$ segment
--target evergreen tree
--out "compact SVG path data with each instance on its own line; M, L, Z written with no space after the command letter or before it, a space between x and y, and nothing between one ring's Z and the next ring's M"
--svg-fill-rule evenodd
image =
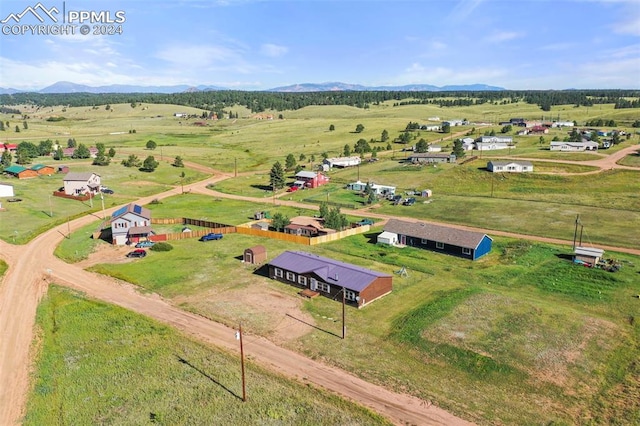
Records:
M15 128L15 132L18 133L20 132L20 129L18 125L16 125Z
M146 144L146 149L153 150L155 150L157 146L156 142L152 140L148 140Z
M335 129L335 127L332 123L329 127L329 131L334 131Z
M387 142L389 139L389 134L387 130L385 128L382 132L381 137L381 142Z
M4 150L0 159L0 167L4 169L10 166L12 161L12 155L10 151L8 150Z
M20 165L24 165L29 164L31 163L31 159L28 154L26 150L19 150L19 148L16 152L16 163Z
M456 158L461 158L465 156L466 154L464 149L462 140L457 138L454 142L453 152L456 156Z
M22 152L27 156L30 158L35 158L39 156L40 154L38 147L34 144L30 142L22 141L24 142L19 143L17 147L17 152Z
M284 227L285 227L290 224L290 221L288 217L279 212L277 212L273 215L272 222L272 226L276 231L280 231L284 229Z
M108 156L111 158L113 158L116 154L115 148L111 147L108 152Z
M67 142L67 147L70 148L75 148L77 145L76 140L73 138L69 138Z
M141 163L137 156L134 154L130 154L128 158L126 160L122 160L121 164L126 167L140 167Z
M184 166L183 160L181 156L176 156L174 160L173 165L174 167L178 167L183 168Z
M39 142L38 151L40 156L46 156L50 155L53 149L53 142L49 139L47 139L47 140Z
M343 229L348 225L348 221L345 215L340 213L340 208L336 206L336 207L329 209L329 210L325 219L325 226L331 229L335 229L335 230L339 231Z
M23 126L24 130L27 130L28 129L28 125L27 121L23 121Z
M270 171L270 184L273 190L282 189L285 185L285 179L284 170L280 162L276 161L272 167Z
M442 127L441 125L441 129L442 133L450 133L450 125L447 121L446 123L443 123Z
M345 144L343 150L343 156L347 157L350 156L351 152L349 144Z
M321 202L319 208L319 216L322 218L326 218L328 214L329 210L329 207L327 203L325 202Z
M85 145L81 143L78 146L75 150L72 156L73 159L83 159L90 158L91 154L89 150Z
M61 146L59 144L58 147L54 152L53 157L54 160L60 160L64 159L64 152Z
M362 124L358 124L356 127L355 132L357 133L361 133L365 128Z
M4 122L0 121L0 131L5 131L5 127Z
M153 172L158 167L159 163L159 162L155 160L154 156L148 156L144 161L142 166L142 170L148 172Z
M96 144L97 152L96 156L91 164L101 166L106 166L110 164L111 158L106 155L106 149L104 144L102 143L98 143Z
M296 160L293 154L291 153L289 153L286 158L285 160L285 164L286 170L291 170L295 167L296 163Z
M428 144L426 140L422 138L416 143L415 149L417 153L426 153L428 150Z

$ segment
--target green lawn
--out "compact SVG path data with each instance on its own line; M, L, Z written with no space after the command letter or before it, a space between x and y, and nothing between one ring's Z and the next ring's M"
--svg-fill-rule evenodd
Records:
M238 263L243 248L262 243L272 258L285 249L300 249L393 274L405 266L409 277L394 276L394 292L362 310L347 309L347 340L340 344L340 304L322 297L303 303L318 328L288 345L315 359L321 359L358 374L368 380L419 396L481 423L527 424L538 422L582 423L590 418L606 423L615 418L638 421L638 400L627 400L623 389L638 392L633 361L640 338L638 324L628 322L640 314L640 308L632 295L640 293L637 265L640 259L608 252L622 262L622 271L615 273L579 267L561 257L570 253L570 248L496 238L492 253L476 262L410 248L400 249L374 245L376 231L315 247L293 247L282 242L234 234L212 244L186 240L176 242L172 252L155 253L132 263L97 265L94 270L130 281L162 296L180 300L184 308L230 325L240 317L250 331L270 337L285 313L262 309L247 297L260 289L287 299L295 299L297 290L254 273L255 267ZM531 398L546 402L540 406L530 404Z
M263 424L296 425L304 424L357 425L390 424L385 420L363 408L320 390L277 376L248 361L246 373L247 402L242 402L241 374L237 357L192 340L164 325L117 307L87 299L79 294L52 286L38 309L37 326L40 339L33 374L34 385L30 392L28 406L22 425L63 424L230 424Z

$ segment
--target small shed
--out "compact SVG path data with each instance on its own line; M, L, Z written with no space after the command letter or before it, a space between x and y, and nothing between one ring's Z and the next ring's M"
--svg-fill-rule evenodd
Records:
M604 254L604 250L602 249L591 247L575 247L574 256L574 261L578 263L587 263L593 266L597 264L602 258Z
M261 264L267 260L267 251L265 247L261 245L258 245L253 247L245 249L243 257L243 262L251 264Z
M69 166L65 165L61 165L57 167L57 173L62 173L66 174L70 172Z

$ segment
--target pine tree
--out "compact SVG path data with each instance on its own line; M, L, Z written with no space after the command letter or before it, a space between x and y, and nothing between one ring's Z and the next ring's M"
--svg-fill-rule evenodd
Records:
M284 170L280 162L276 161L272 167L270 173L270 185L275 192L275 190L283 188L285 184L285 179Z

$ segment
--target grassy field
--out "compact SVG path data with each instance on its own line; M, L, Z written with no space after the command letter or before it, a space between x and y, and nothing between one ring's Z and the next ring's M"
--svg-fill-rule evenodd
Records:
M571 254L568 248L497 238L492 253L476 263L410 248L400 249L372 245L377 232L319 246L299 248L276 241L231 234L215 245L186 240L175 242L171 253L153 253L137 262L97 265L91 269L126 280L179 302L184 308L229 325L242 321L250 331L272 338L287 312L267 308L251 294L269 294L284 306L297 298L296 289L262 277L252 266L239 263L243 247L264 244L271 258L286 249L301 249L392 274L405 266L409 277L394 276L394 292L362 310L347 309L347 344L340 343L340 303L322 298L303 303L319 330L310 328L308 334L287 344L311 357L353 371L368 380L419 396L480 423L529 424L542 423L605 423L622 418L623 425L639 421L638 400L628 397L640 393L635 363L640 343L640 330L635 320L640 314L640 307L633 295L640 293L637 265L640 259L608 252L622 262L622 270L615 274L576 266L562 257ZM545 403L531 406L531 399Z
M298 309L312 318L317 329L285 343L291 348L397 390L414 394L481 424L635 424L640 422L640 373L637 361L640 348L638 268L640 258L607 252L622 262L622 270L615 274L579 267L569 263L570 248L495 237L493 252L476 263L410 248L381 247L374 244L379 227L370 233L319 246L305 247L235 234L209 244L187 239L173 243L174 249L131 262L119 258L91 269L135 283L146 291L156 292L186 309L232 326L240 319L250 332L274 338L289 309ZM278 211L290 217L310 211L275 206L268 186L268 171L275 160L283 163L287 154L304 155L307 171L320 161L322 154L340 156L344 146L363 138L376 147L383 129L394 139L410 121L426 122L428 117L497 123L515 116L542 119L539 107L525 104L444 108L428 105L393 106L391 101L365 110L341 106L313 107L283 112L284 120L255 120L243 109L239 120L223 120L200 126L172 117L175 111L200 112L171 105L113 105L113 110L82 108L32 110L27 132L2 134L7 141L76 138L79 143L102 142L118 151L114 164L99 170L105 184L117 192L104 200L109 207L180 184L179 170L167 165L176 156L232 173L237 165L239 177L215 184L214 190L257 197L264 201L256 204L190 194L179 195L150 206L155 217L192 217L232 224L245 223L258 210ZM435 196L409 207L380 203L372 208L376 212L572 240L576 215L580 215L586 243L638 247L634 224L640 223L638 171L613 170L591 175L589 165L534 162L536 174L494 175L485 171L488 156L462 165L412 166L400 161L407 155L394 143L391 151L379 152L379 160L356 168L330 171L330 186L284 194L282 199L336 202L361 206L363 199L343 187L358 179L398 187L398 193L430 188ZM408 277L394 276L394 292L362 310L347 309L348 338L338 346L340 303L322 298L301 302L295 289L267 279L251 266L240 263L243 249L258 244L266 246L270 259L287 249L301 249L389 273L408 268ZM101 206L56 200L49 205L48 194L61 185L59 176L15 183L17 196L24 199L0 214L0 238L21 244L54 224L91 210L99 217ZM594 155L550 153L537 137L514 136L516 146L510 156L587 161L639 142L636 135L619 146ZM591 107L555 106L548 116L579 121L599 118L630 122L637 118L637 110L616 110L610 105ZM102 242L88 239L99 221L64 239L56 255L73 262L84 258ZM164 162L156 173L144 174L122 167L118 162L130 154L162 156ZM44 412L67 415L64 377ZM416 131L415 137L450 147L446 134ZM68 343L54 340L55 346L42 346L43 359L65 353ZM452 132L477 136L502 126L452 128ZM68 306L102 306L56 290ZM93 315L79 307L77 312L103 322L111 316L103 306ZM118 416L109 405L97 422L117 422ZM564 137L566 129L545 134L546 145L555 136ZM72 352L56 365L76 365ZM52 115L63 115L68 119L54 123L42 121ZM143 149L148 139L159 145L154 152ZM204 176L186 169L187 179L196 180ZM170 423L188 422L188 417L167 417ZM46 383L54 368L48 368L39 383ZM626 157L622 164L637 165L633 155ZM91 167L69 162L77 172ZM361 134L354 133L357 123L366 126ZM57 311L49 300L42 310ZM141 415L148 421L151 410L145 407ZM51 313L40 314L50 322Z
M276 376L248 361L247 368L247 402L243 404L239 362L237 357L195 342L163 325L114 306L86 299L76 293L52 286L38 311L37 322L40 337L32 390L23 425L62 424L119 424L124 425L156 423L163 424L268 424L289 425L312 424L343 425L385 425L389 423L363 408L320 390Z

